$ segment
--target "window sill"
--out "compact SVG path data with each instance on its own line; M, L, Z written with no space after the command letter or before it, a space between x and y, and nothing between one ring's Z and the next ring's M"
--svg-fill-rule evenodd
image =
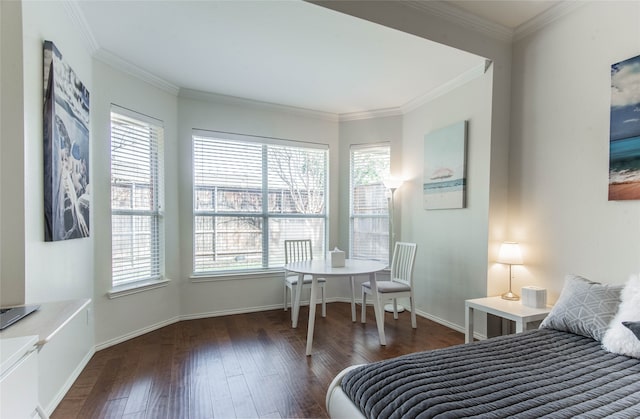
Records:
M258 277L267 278L282 278L284 271L283 269L272 269L268 270L264 270L240 272L228 272L216 274L211 273L205 274L192 274L189 280L193 283L210 282L227 281L232 280L255 279Z
M107 294L108 298L112 299L134 294L142 292L167 286L171 282L167 279L162 279L158 280L152 280L142 281L124 285L118 286L111 289Z

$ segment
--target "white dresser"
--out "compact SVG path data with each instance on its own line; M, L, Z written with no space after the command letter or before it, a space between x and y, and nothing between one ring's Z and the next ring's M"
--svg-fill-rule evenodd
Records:
M41 416L42 411L38 406L38 368L37 347L38 335L4 339L0 339L0 418L13 418L17 419Z

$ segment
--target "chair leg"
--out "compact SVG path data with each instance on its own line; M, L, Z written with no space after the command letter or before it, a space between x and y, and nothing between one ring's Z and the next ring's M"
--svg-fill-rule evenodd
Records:
M366 293L363 288L362 295L361 315L361 323L366 323Z
M284 293L284 300L283 305L284 307L284 311L286 311L288 310L287 303L287 295L288 287L286 285L282 288L284 288L283 295Z
M326 317L326 309L325 290L325 286L322 286L321 289L322 308L322 317Z
M398 318L397 300L395 297L393 300L393 307L394 319L397 320Z
M416 318L415 305L414 299L413 296L410 296L411 317L411 320L412 328L417 328Z

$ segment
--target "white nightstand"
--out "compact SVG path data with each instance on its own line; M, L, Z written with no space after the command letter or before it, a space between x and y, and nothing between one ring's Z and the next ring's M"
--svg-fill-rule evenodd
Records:
M521 301L512 301L503 299L499 296L495 297L491 297L465 300L465 343L473 342L473 326L474 310L479 310L506 319L514 321L516 326L516 333L523 332L529 322L543 320L551 310L550 306L543 308L534 308L523 305Z

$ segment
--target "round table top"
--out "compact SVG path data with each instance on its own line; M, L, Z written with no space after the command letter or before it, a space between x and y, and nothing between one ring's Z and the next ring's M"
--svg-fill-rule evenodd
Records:
M339 276L352 275L367 274L383 270L388 266L385 263L368 260L346 259L344 267L331 267L330 260L316 260L293 262L285 265L284 268L289 271L303 274L320 275L327 276L334 275Z

